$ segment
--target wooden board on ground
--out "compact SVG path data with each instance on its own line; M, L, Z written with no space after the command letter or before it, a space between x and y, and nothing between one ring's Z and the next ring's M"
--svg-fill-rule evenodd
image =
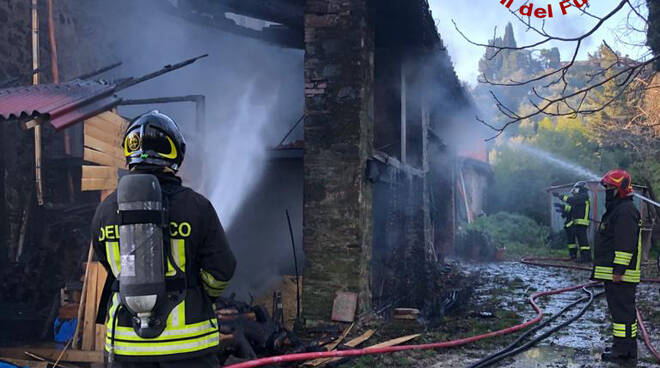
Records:
M350 332L354 326L354 324L351 324L350 326L346 328L340 337L339 337L333 342L325 347L328 351L334 350L346 337Z
M30 352L51 361L56 361L61 353L61 361L68 362L95 363L103 363L103 352L72 350L66 350L63 355L61 349L47 348L0 348L0 356L18 359L23 359L26 357L25 352Z
M354 348L358 346L362 343L368 340L375 332L375 330L369 330L360 336L351 340L344 344L344 345L349 347ZM342 358L322 358L316 359L305 363L302 365L316 367L332 362L340 360Z
M410 335L390 340L374 345L368 347L365 349L373 349L387 347L398 345L409 341L421 336L421 334L413 334L415 335Z

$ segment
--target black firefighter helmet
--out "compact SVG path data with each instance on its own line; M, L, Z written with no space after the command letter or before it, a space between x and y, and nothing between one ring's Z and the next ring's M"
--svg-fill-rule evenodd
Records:
M124 152L127 164L132 168L137 165L141 166L169 168L175 172L180 168L185 155L186 144L183 136L174 120L157 110L153 110L138 117L131 123L124 136L123 143Z
M588 191L587 183L583 181L578 181L580 182L575 183L572 189L572 193L576 194L579 193L587 193Z

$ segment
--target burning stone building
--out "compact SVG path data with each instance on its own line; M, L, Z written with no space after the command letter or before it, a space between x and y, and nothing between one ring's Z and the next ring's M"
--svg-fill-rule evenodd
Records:
M455 215L456 159L452 131L465 122L459 118L471 109L469 98L459 83L425 0L315 0L237 1L181 0L154 2L171 19L199 26L200 33L223 32L258 40L267 53L278 48L293 50L286 60L299 61L302 68L297 70L301 83L278 100L293 110L302 109L303 120L293 139L301 138L304 143L283 145L273 150L247 199L243 203L229 231L230 241L247 254L238 264L256 265L246 258L274 244L289 244L288 231L265 235L254 230L284 229L283 208L292 210L295 240L304 252L303 291L303 314L309 322L329 320L336 291L357 292L359 313L366 312L405 296L409 306L424 307L425 289L433 276L432 268L452 251ZM60 64L70 76L100 67L100 60L113 60L111 52L90 45L111 44L115 25L90 22L84 9L75 10L64 0L57 4ZM0 78L15 77L30 67L29 43L23 28L29 23L29 9L16 0L0 6L0 18L14 19L0 46L11 57L0 60ZM0 138L7 142L25 142L25 152L1 156L0 169L4 172L0 193L9 193L33 182L30 136L4 122ZM96 199L80 194L77 186L67 195L68 180L65 174L59 182L45 184L60 191L46 198L59 199L72 197L65 207L72 208L83 203L95 204ZM64 157L72 157L69 167L74 183L78 181L81 157L63 152ZM73 127L66 136L73 147L81 147L81 137ZM0 224L17 211L5 203L0 209ZM64 146L64 133L51 133L54 147ZM81 235L76 254L85 255L85 238ZM206 189L215 185L205 177L189 179L203 181ZM289 264L276 270L282 274L292 272ZM54 161L46 160L46 169L54 173ZM100 27L93 32L81 32L92 24ZM84 233L88 225L82 221L77 232ZM14 216L9 222L15 232L17 220ZM135 113L119 109L126 118ZM76 43L89 44L86 48L73 47ZM11 179L18 172L22 181ZM29 78L23 76L20 82L27 84ZM207 105L216 103L207 96ZM206 156L196 155L189 162ZM130 10L131 0L123 4ZM260 272L246 271L258 277Z
M326 1L226 2L215 3L191 0L177 3L183 16L231 31L244 32L224 21L223 14L228 11L277 23L250 35L289 47L304 49L305 100L304 113L304 148L300 149L302 176L302 240L306 261L303 283L304 316L309 320L328 320L336 291L352 291L359 294L359 311L371 310L373 301L381 305L403 290L412 290L413 304L422 307L427 265L439 261L453 245L454 193L454 157L446 141L456 116L469 107L469 102L456 77L425 0L403 1ZM259 208L259 203L251 203L250 208ZM269 175L278 176L277 169Z

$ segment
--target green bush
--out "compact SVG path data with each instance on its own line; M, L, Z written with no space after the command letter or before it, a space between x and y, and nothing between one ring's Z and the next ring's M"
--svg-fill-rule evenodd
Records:
M490 216L483 216L478 218L471 224L467 226L466 230L475 230L485 233L494 246L500 248L539 248L546 247L548 236L550 231L548 227L540 225L529 217L517 214L505 212L500 212Z

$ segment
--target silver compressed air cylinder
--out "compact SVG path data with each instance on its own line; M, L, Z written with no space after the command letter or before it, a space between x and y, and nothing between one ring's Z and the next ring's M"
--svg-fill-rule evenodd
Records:
M122 304L138 319L133 323L137 334L143 337L150 335L150 323L158 311L158 304L166 299L165 270L165 255L163 247L163 208L161 188L157 178L153 175L143 174L131 174L121 178L117 190L117 200L121 223L119 227L121 267L119 275L119 293Z

